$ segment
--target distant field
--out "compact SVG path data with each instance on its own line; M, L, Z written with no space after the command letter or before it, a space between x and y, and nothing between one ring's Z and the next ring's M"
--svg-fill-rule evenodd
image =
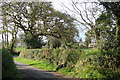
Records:
M13 50L17 51L28 50L40 50L38 49L29 49L18 47L20 48L16 48Z

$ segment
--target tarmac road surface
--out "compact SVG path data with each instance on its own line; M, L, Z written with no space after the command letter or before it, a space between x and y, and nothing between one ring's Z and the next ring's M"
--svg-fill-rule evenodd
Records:
M19 71L22 74L22 76L24 79L22 79L22 80L63 80L65 78L66 79L66 78L70 78L70 77L67 77L63 75L55 72L45 71L46 70L38 69L39 68L33 67L26 64L20 63L20 62L14 61L15 64L16 64L16 66ZM21 80L21 79L20 80Z

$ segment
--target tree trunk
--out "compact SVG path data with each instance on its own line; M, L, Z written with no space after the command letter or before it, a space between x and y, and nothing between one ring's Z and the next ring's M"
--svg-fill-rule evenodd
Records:
M12 35L12 40L10 48L11 53L12 53L15 46L15 44L17 36L18 31L18 27L14 26L14 29Z
M7 25L7 30L6 37L7 41L6 39L7 43L7 49L9 45L9 42L8 37L9 39L8 31L8 27Z
M14 44L15 42L14 38L12 38L12 44L11 42L10 52L13 53Z
M116 40L118 40L118 44L117 47L119 47L120 45L120 18L118 17L117 16L116 22L117 26L116 24Z
M92 29L94 30L94 34L95 42L94 48L99 48L99 39L100 39L98 35L97 36L98 32L96 29Z
M4 42L4 34L2 32L2 48L4 48L5 47Z
M17 32L14 32L16 33L12 35L12 40L10 48L11 53L13 53L13 50L15 46L16 39L17 35L16 36Z

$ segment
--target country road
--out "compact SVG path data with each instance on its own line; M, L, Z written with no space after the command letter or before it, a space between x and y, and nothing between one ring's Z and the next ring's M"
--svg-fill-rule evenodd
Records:
M55 72L51 72L39 69L35 67L30 66L16 61L14 61L16 65L16 66L22 75L24 79L35 80L42 80L40 79L44 80L43 78L47 78L45 80L47 79L48 80L57 80L55 79L59 80L60 80L60 78L67 78L67 77ZM22 80L23 80L23 79L22 78ZM59 79L58 79L58 78L59 78Z

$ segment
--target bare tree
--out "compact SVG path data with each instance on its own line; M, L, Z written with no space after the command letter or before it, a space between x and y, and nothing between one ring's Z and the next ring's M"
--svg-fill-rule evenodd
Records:
M103 10L103 6L99 5L99 2L81 2L77 0L78 1L72 0L71 1L71 7L69 7L64 4L62 4L64 8L66 8L67 9L75 15L76 19L77 22L85 27L85 30L88 30L92 32L93 34L93 38L94 38L96 42L96 46L98 42L96 41L100 38L98 38L96 28L99 26L96 25L96 21L98 17L99 17ZM81 26L80 27L81 29Z

